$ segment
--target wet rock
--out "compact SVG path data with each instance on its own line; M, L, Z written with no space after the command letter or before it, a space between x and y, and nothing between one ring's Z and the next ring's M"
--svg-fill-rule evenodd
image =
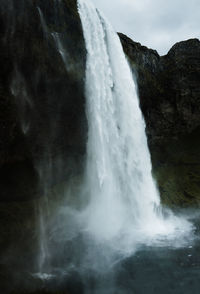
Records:
M146 129L153 162L154 172L158 180L158 183L163 201L169 205L189 206L192 205L197 206L200 202L200 188L198 183L200 174L199 134L200 120L200 41L197 39L192 39L175 44L165 56L159 56L157 52L147 48L131 40L123 34L119 34L124 50L129 60L137 79L141 108L143 112L146 123Z
M0 76L0 174L5 175L0 178L1 200L7 201L21 199L21 200L33 198L37 194L42 194L43 185L50 186L63 180L62 175L66 177L77 169L85 153L86 123L84 107L85 102L84 95L85 48L79 16L76 8L77 4L75 0L50 1L34 0L22 1L2 0L0 10L0 63L1 67Z
M0 62L1 66L0 77L0 176L1 201L28 200L43 194L49 187L66 180L71 175L79 173L84 162L85 150L87 135L87 126L85 114L84 80L86 51L76 1L72 0L53 1L31 0L26 1L2 0L0 11ZM181 146L188 136L197 132L200 125L200 83L200 43L198 39L193 39L175 44L166 56L161 56L155 51L133 41L124 35L118 34L137 80L141 107L146 123L146 130L154 166L155 174L159 175L158 166L176 165L175 159L170 157L171 153L170 146ZM181 204L181 198L186 199L190 193L182 189L180 200L176 204ZM183 152L194 154L194 158L199 159L195 148ZM161 194L167 188L159 183ZM193 147L198 144L193 135Z

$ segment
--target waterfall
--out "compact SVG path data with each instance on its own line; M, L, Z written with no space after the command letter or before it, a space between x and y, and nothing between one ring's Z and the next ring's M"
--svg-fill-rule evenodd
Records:
M85 81L86 112L88 123L88 132L87 149L84 173L68 180L63 192L53 200L41 202L39 209L40 244L38 258L38 272L34 275L44 280L56 276L58 268L63 268L70 277L74 269L84 280L90 271L103 273L110 269L117 261L134 253L140 245L173 246L183 246L188 235L191 231L191 224L182 218L176 216L169 210L163 209L157 189L151 173L152 168L145 130L145 123L139 105L137 90L131 70L125 56L118 36L100 12L96 10L90 0L78 0L78 8L82 24L87 53ZM64 35L57 32L48 32L46 23L41 9L38 9L45 34L48 38L52 40L67 72L73 71L65 42ZM51 160L46 155L46 164L42 164L41 177L44 188L47 181L45 177L46 173L50 174L52 170ZM61 171L61 161L56 165ZM48 212L48 207L56 206ZM63 165L68 164L63 160Z
M78 0L78 8L82 24L87 53L86 78L85 76L86 109L88 124L87 158L84 185L84 197L87 197L88 204L84 212L85 222L85 231L95 239L101 242L110 242L118 247L131 246L137 241L142 242L147 238L160 235L171 235L181 227L180 232L186 230L191 226L177 218L168 210L166 219L162 212L159 195L151 173L152 166L145 131L145 123L140 110L136 86L130 69L118 37L108 22L89 0Z

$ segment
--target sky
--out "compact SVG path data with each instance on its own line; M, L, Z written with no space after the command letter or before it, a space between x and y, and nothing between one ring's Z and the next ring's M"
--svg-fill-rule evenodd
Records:
M177 42L189 39L190 38L200 38L200 0L92 0L97 8L102 11L117 32L121 32L125 34L135 41L150 48L157 50L160 55L166 54L173 45Z

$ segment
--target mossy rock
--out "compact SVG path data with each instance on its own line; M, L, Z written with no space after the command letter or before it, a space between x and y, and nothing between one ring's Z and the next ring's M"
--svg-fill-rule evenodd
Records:
M190 134L184 136L178 140L172 140L169 138L163 145L159 146L151 146L152 154L153 165L154 167L153 172L156 179L163 203L170 206L189 207L198 207L200 204L200 135L200 129L198 128Z

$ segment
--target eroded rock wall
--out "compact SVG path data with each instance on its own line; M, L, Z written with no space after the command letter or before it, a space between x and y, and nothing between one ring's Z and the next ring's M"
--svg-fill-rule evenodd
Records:
M165 56L159 56L157 52L134 42L123 34L119 34L124 50L129 60L137 79L141 108L143 112L146 123L146 129L153 162L154 172L156 176L163 201L170 205L186 206L191 205L198 206L200 201L200 154L199 150L200 108L200 41L197 39L192 39L175 44Z
M76 0L49 1L35 0L2 0L0 10L0 105L1 109L0 120L0 200L29 199L35 194L40 193L43 183L47 185L61 181L62 175L67 175L75 170L85 153L86 129L84 87L85 59L85 47L78 13Z

